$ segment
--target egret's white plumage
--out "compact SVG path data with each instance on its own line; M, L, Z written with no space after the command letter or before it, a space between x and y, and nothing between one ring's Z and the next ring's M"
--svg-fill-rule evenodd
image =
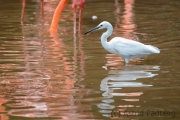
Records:
M116 37L112 39L112 40L108 42L107 39L112 33L113 29L112 25L109 22L106 21L102 22L96 27L90 30L85 33L86 34L95 30L97 30L105 28L108 30L102 34L101 39L102 46L108 51L111 53L115 54L121 57L125 60L126 63L128 63L130 59L137 58L149 55L150 54L156 53L160 53L160 50L158 48L151 45L146 45L136 41L127 39L120 37Z

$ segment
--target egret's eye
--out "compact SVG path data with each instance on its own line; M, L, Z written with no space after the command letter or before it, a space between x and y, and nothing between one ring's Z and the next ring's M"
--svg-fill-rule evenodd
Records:
M104 25L99 25L102 27Z

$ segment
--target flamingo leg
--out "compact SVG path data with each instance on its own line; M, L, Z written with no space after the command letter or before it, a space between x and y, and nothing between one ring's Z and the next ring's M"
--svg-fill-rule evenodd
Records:
M76 5L76 0L72 0L72 6L73 12L76 12L77 4Z
M85 0L80 0L79 3L79 8L82 9L84 8Z
M81 31L82 27L82 15L83 9L80 9L79 12L79 21L78 25L79 23L79 29L78 27L79 33Z
M41 17L43 21L44 19L44 0L41 0Z
M73 15L74 29L74 37L75 39L73 40L76 40L76 11L77 7L76 0L72 0L72 3Z
M79 10L80 8L79 13L79 31L81 31L82 27L82 14L84 7L85 0L80 0L79 3Z
M26 0L22 0L22 5L21 18L21 23L25 22L24 21L24 14L26 2Z
M58 5L54 13L52 21L51 26L49 31L52 32L57 32L58 24L60 16L60 15L62 12L62 11L65 7L68 1L69 0L61 0Z

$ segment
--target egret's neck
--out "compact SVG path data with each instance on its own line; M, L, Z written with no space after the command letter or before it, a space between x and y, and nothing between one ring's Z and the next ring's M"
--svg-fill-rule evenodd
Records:
M105 47L106 47L108 43L107 38L112 34L113 28L111 24L109 27L108 25L107 31L102 34L101 38L101 42L104 48Z

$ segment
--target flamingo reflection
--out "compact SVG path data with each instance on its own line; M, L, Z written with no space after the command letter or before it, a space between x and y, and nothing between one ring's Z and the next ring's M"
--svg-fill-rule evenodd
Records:
M117 34L118 31L118 35L120 33L122 37L130 39L135 39L138 37L134 34L136 27L136 26L133 21L134 14L133 11L134 4L134 0L124 0L124 10L122 18L120 15L121 10L120 7L120 2L119 4L118 0L115 0L115 4L116 10L115 9L116 23L114 29L115 33ZM120 20L121 19L123 20Z
M82 98L89 93L89 89L85 89L84 85L77 84L84 79L85 69L85 57L84 52L82 48L83 43L82 38L77 35L76 34L77 29L74 33L74 46L66 45L65 41L66 35L63 31L59 34L54 32L49 33L48 28L45 28L43 24L39 23L38 33L33 37L26 34L32 29L27 25L22 23L23 44L24 60L24 72L19 72L18 77L17 81L20 83L15 86L19 89L13 91L15 95L18 91L24 96L13 95L13 101L18 102L17 104L22 107L17 110L13 103L7 103L6 105L13 108L7 112L13 116L18 116L34 118L38 117L47 117L69 119L73 118L78 119L82 117L91 117L92 115L90 112L85 114L82 112L90 110L90 105L87 105L80 102ZM61 27L61 29L67 30L71 31L77 28L69 27ZM78 113L76 112L78 109Z
M24 21L25 8L26 4L26 0L22 0L22 4L21 17L21 23L25 22ZM44 4L44 0L40 0L41 12L41 17L43 21L44 19L44 8L43 10Z

